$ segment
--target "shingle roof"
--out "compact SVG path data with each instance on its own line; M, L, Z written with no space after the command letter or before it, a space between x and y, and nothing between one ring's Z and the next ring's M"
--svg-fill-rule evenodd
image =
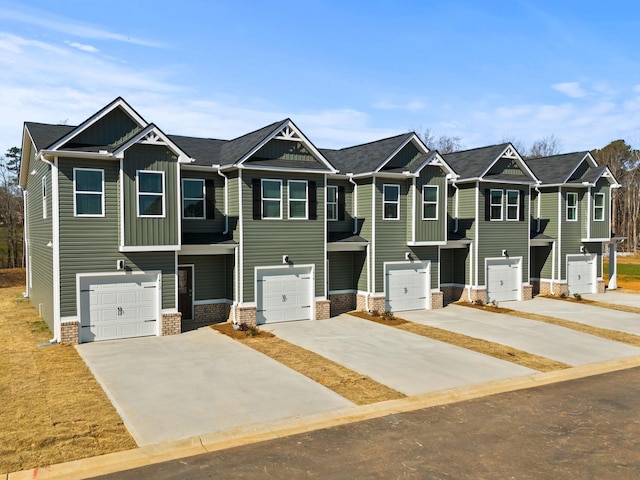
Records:
M579 181L593 183L597 182L602 175L608 168L605 166L595 167L591 167L580 177Z
M32 139L35 144L37 150L45 149L50 146L73 130L76 126L44 124L33 122L26 122L25 125L30 134Z
M222 145L227 142L224 140L191 137L175 135L168 135L169 139L188 155L195 160L194 165L210 166L216 164L217 160L220 156L220 152Z
M362 237L358 235L354 234L350 232L328 232L328 239L329 243L368 243L368 241Z
M222 165L230 165L240 160L247 154L257 145L275 131L282 127L285 122L290 121L287 119L273 123L253 132L251 132L235 139L225 142L222 146L220 152L220 159L219 163Z
M524 160L526 164L543 184L556 184L565 183L570 175L589 152L577 152L546 157L529 159Z
M467 178L476 178L483 174L487 169L509 145L509 143L483 147L457 152L442 155L444 159L462 179Z
M396 136L368 143L345 148L337 150L325 149L320 149L321 153L342 173L367 173L375 170L399 147L414 134L410 132Z

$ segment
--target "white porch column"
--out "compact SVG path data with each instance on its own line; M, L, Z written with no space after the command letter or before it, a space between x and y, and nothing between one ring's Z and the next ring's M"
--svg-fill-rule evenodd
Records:
M609 245L609 279L608 290L613 290L618 288L617 285L617 242L611 242Z

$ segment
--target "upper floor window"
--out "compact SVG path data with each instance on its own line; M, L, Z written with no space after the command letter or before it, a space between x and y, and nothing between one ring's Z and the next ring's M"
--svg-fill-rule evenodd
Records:
M498 189L490 189L490 200L489 204L490 214L490 220L503 220L503 191Z
M267 219L282 219L282 180L262 180L261 185L262 218Z
M519 213L520 205L520 191L516 190L507 190L506 194L507 208L507 221L516 221L520 219L520 211Z
M326 194L327 196L326 202L327 204L327 221L338 221L338 186L327 186Z
M596 193L594 196L594 218L593 216L594 221L604 221L605 217L605 193Z
M400 218L400 185L383 185L383 218L396 220Z
M182 182L183 206L183 218L201 219L205 219L205 181L201 179L183 179Z
M165 213L164 186L164 172L156 171L148 171L137 171L136 177L137 183L137 195L138 217L164 217Z
M568 192L566 199L567 203L566 208L566 221L578 221L578 194L574 192Z
M47 184L46 177L43 176L41 181L42 203L42 214L43 218L47 218Z
M92 169L74 168L74 216L81 216L99 217L104 216L104 171L101 169Z
M289 219L308 219L308 214L307 207L308 203L307 198L307 181L291 180L288 183L289 209Z
M424 185L422 190L423 196L423 209L422 207L423 215L423 220L438 220L438 186Z

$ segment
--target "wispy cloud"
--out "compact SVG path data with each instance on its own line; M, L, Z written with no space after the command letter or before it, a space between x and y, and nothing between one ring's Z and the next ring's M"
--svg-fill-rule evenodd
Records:
M67 40L66 44L72 47L82 51L91 53L95 53L99 52L99 49L91 45L83 44L76 42L68 42Z
M568 96L572 98L582 98L587 95L587 91L577 82L565 82L563 83L557 83L551 86L552 88L563 94Z
M407 102L394 102L387 100L380 100L374 104L374 108L381 110L402 110L409 111L413 112L423 110L425 109L427 105L425 101L419 98L417 99L413 99Z

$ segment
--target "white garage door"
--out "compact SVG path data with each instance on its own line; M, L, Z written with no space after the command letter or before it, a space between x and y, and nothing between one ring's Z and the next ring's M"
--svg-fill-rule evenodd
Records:
M400 311L424 309L428 308L428 297L430 289L429 272L428 264L423 263L408 263L408 264L386 265L386 303L385 307L387 311L396 312Z
M256 320L257 324L311 319L313 295L313 276L311 267L261 269L257 271L256 299Z
M486 278L487 292L487 302L519 300L521 288L521 258L513 259L503 258L505 259L495 259L487 260Z
M109 277L86 277L81 279L80 290L80 312L81 342L87 342L153 335L157 333L159 302L159 289L156 275L122 275Z
M581 293L596 293L596 254L585 254L577 256L567 256L567 271L568 289L570 294Z

